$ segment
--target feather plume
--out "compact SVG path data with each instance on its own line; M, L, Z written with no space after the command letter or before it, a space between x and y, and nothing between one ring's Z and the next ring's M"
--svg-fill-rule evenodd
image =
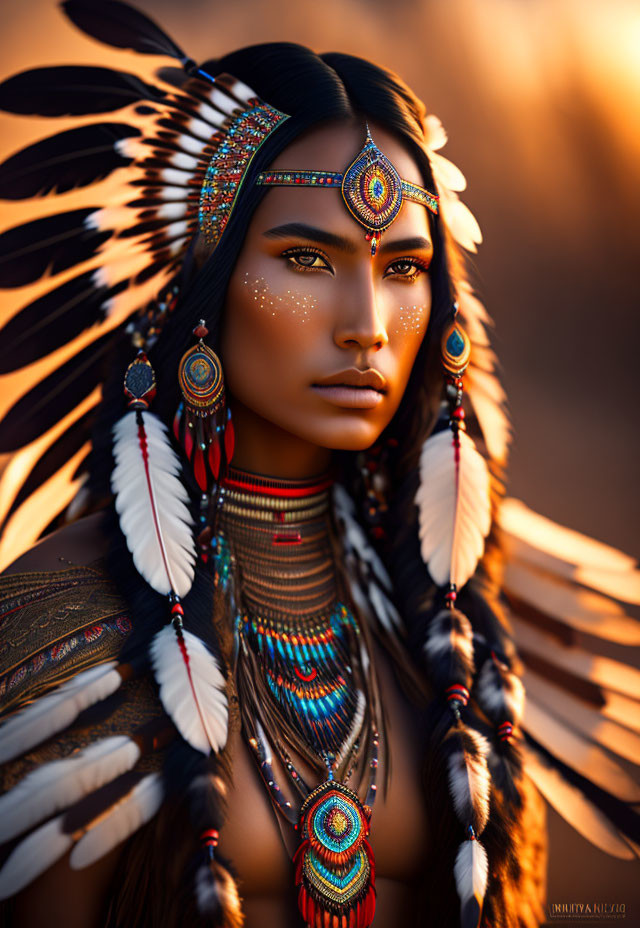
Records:
M74 869L83 869L103 857L150 820L156 814L162 803L164 796L164 792L161 775L154 772L143 779L91 827L75 846L70 856L70 866Z
M99 248L112 234L107 230L97 230L90 225L90 218L95 209L91 207L49 216L31 221L3 232L0 236L0 288L17 288L33 282L45 275L54 275L95 255Z
M82 711L109 696L117 690L123 679L114 660L82 672L54 691L45 695L10 718L0 729L0 763L4 763L27 751L71 724Z
M565 689L527 669L523 676L523 682L527 691L533 699L570 726L605 748L637 765L640 765L640 736L617 722L605 717L599 706L594 705L573 695Z
M491 522L489 472L483 457L476 449L472 439L464 432L459 433L460 444L458 456L454 455L453 437L446 429L430 437L423 446L420 465L420 485L416 498L419 511L419 531L422 557L436 583L442 585L450 582L460 589L473 574L484 549L484 540L489 531Z
M464 841L459 847L454 866L454 874L457 890L461 903L461 928L477 928L480 921L484 896L486 891L488 876L488 861L485 849L478 839Z
M167 95L157 87L144 82L132 74L106 68L77 66L60 66L34 69L19 73L0 84L0 110L17 114L53 117L93 114L111 112L142 101L160 101Z
M95 340L55 369L48 376L37 378L35 383L12 405L10 400L0 431L0 454L14 451L37 440L50 429L54 429L62 417L66 416L96 388L103 376L103 357L112 345L114 333L110 332ZM46 513L52 513L51 503L47 499ZM41 529L52 519L50 514ZM22 381L22 370L17 378Z
M136 742L125 736L115 736L100 741L69 757L42 765L27 775L17 786L0 797L0 843L7 841L41 821L66 808L133 767L142 753Z
M423 651L429 667L430 676L439 690L443 690L448 685L459 683L469 689L474 668L473 637L471 624L466 616L458 610L445 609L439 612L430 622L423 647Z
M182 598L189 592L194 578L195 548L192 532L193 520L187 506L189 494L179 478L180 462L167 437L165 425L151 413L133 410L124 415L113 428L115 465L110 482L115 496L115 506L120 518L120 525L138 572L153 589L164 595L174 592Z
M488 821L489 811L490 778L486 759L490 747L483 735L459 725L447 734L443 743L443 751L447 760L448 780L455 811L460 822L466 828L470 823L477 834L481 833Z
M0 900L6 899L20 891L61 858L73 846L73 837L65 833L62 826L63 815L60 815L29 835L15 847L0 870Z
M626 614L623 608L613 600L594 591L583 589L574 583L522 562L508 561L505 568L504 587L509 597L531 605L535 609L571 628L611 641L628 645L640 645L640 623L634 618Z
M113 0L103 0L97 5L94 0L66 0L61 5L68 18L82 31L103 43L115 47L129 49L143 54L164 55L184 61L188 58L177 44L155 23L143 13L127 4Z
M494 655L484 661L478 677L475 694L479 704L490 720L496 725L504 721L508 721L515 725L519 723L523 711L525 695L525 690L519 677Z
M525 745L525 772L533 781L540 792L556 811L587 840L605 852L621 859L632 859L634 854L624 837L602 811L576 786L571 783L538 751L532 745Z
M18 310L0 331L0 375L11 372L34 362L61 347L91 326L104 321L113 297L124 289L126 282L120 281L111 287L103 285L98 271L89 271L67 281Z
M530 694L525 705L523 728L541 745L563 763L617 798L629 802L640 802L640 784L619 764L603 750L536 702Z
M600 687L609 689L626 697L629 702L640 700L640 670L628 664L598 654L594 654L576 646L567 646L559 638L536 627L531 623L512 616L511 619L516 647L522 654L525 664L529 659L529 654L536 657L536 670L542 661L554 669L554 678L558 679L558 671L570 677L576 677Z
M16 200L45 195L51 192L62 193L79 187L83 187L107 177L113 170L128 165L131 159L123 156L121 147L117 144L119 140L140 135L139 129L120 123L104 123L75 128L45 139L21 150L0 165L0 198Z
M333 502L336 519L342 530L344 555L354 603L363 615L373 615L390 634L396 634L403 624L396 607L388 596L392 593L392 585L385 566L371 544L356 517L355 504L343 486L335 484L333 490Z
M172 626L168 626L154 636L151 646L151 657L155 678L160 688L160 697L165 709L183 737L193 748L206 754L223 748L227 739L228 709L225 688L225 680L215 657L198 637L184 630L176 632Z

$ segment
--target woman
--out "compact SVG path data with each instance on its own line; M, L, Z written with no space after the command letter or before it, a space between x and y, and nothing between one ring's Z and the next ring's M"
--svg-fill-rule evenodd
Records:
M84 185L120 168L127 184L107 202L5 232L3 286L19 286L100 256L23 311L9 324L14 368L61 346L62 368L17 404L4 421L17 447L33 439L107 380L93 435L89 494L96 513L52 535L9 569L2 588L5 642L14 645L5 669L3 840L11 843L0 883L17 925L37 924L57 906L80 925L199 924L312 925L536 925L542 916L544 846L540 799L521 766L519 662L498 599L499 550L493 529L506 436L481 309L469 292L456 243L473 249L478 227L456 196L460 173L437 154L445 133L400 79L365 61L288 45L254 46L198 68L155 26L123 4L67 2L66 13L84 30L112 44L178 57L187 75L165 72L159 87L97 68L21 76L5 83L0 99L6 109L75 114L113 111L126 101L128 122L75 129L5 163L2 181L21 197ZM615 823L598 818L591 836L613 853L630 854L632 784L619 768L594 765L591 775ZM570 781L551 781L558 734L541 708L530 724L529 767L574 809L600 815ZM102 335L69 360L63 345L107 312ZM527 524L511 508L510 541L527 561ZM81 446L90 408L71 441ZM559 559L528 545L553 570Z

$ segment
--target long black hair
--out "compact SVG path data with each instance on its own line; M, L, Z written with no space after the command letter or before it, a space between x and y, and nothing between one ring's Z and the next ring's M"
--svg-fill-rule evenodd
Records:
M307 131L328 121L371 120L395 134L408 148L421 172L424 187L436 191L425 147L425 106L395 74L364 59L337 53L319 55L304 46L288 43L270 43L247 47L201 65L212 76L228 73L248 84L265 101L290 116L262 145L246 177L230 220L214 253L182 279L178 305L149 356L159 380L154 410L169 425L179 401L177 370L180 358L193 342L192 330L202 317L209 329L208 343L218 352L227 289L253 213L267 191L253 183L258 172L267 169L281 151ZM443 395L442 378L438 359L440 338L445 325L452 319L453 273L461 260L440 219L433 222L434 256L429 271L432 296L431 317L400 407L382 439L389 490L385 520L386 540L378 545L395 583L398 605L415 644L441 603L420 557L414 500L420 447L434 426ZM421 735L428 758L425 793L432 820L432 846L425 870L425 909L437 924L457 924L459 908L452 872L461 829L450 807L443 765L428 738L437 730L443 708L440 704ZM491 819L483 838L489 856L491 874L485 902L485 916L493 927L515 925L517 913L508 911L504 881L518 882L518 862L511 848L519 835L516 821L492 800ZM109 446L110 426L122 412L121 387L123 371L131 356L121 349L114 361L94 442L92 483L99 496L107 494L111 460ZM500 643L500 624L494 617L486 596L477 601L468 593L465 605L475 628L479 622L485 634ZM360 490L359 508L365 508L357 454L340 455L346 485ZM137 600L136 587L143 583L129 568L126 592L130 600ZM206 597L202 600L203 580L197 577L193 595L201 598L200 612L206 621Z

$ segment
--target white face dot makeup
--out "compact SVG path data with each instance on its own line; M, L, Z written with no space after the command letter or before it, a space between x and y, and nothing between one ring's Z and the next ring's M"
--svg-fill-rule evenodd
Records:
M409 306L400 306L398 312L395 322L396 322L396 327L393 333L398 335L412 333L421 333L428 308L425 304L414 304Z
M280 294L273 293L264 277L253 278L247 271L243 279L243 284L249 288L254 300L260 308L274 316L278 313L285 312L301 322L305 322L318 305L317 298L297 290L288 289Z

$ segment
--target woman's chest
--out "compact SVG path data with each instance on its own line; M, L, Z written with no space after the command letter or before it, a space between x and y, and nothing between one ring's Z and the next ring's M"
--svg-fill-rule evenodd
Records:
M423 743L418 714L401 692L386 662L378 657L376 665L385 715L389 750L387 768L380 764L378 794L372 815L370 841L375 856L377 878L407 884L415 880L423 867L428 845L428 827L421 773ZM292 857L298 842L295 830L275 812L254 761L240 733L236 732L231 746L233 761L232 787L228 799L228 813L220 844L221 852L233 862L245 896L266 896L292 889ZM388 782L386 792L383 786L386 773Z

